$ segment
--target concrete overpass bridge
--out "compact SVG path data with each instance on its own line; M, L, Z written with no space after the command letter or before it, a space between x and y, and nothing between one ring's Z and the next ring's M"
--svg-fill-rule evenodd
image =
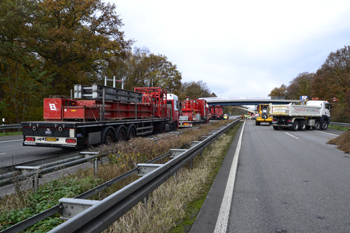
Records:
M283 104L296 103L301 101L299 100L294 100L276 99L272 99L269 97L227 97L223 98L217 97L206 97L202 98L198 98L200 99L204 99L207 101L208 105L221 105L225 106L240 105L256 105L264 103L270 104L268 103L277 104Z

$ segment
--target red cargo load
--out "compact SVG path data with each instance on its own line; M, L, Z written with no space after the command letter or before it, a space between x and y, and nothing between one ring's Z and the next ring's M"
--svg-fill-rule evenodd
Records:
M101 112L100 108L103 104L101 100L75 100L65 99L54 98L50 99L44 99L44 119L47 121L77 120L101 120L100 112ZM105 102L105 119L117 120L118 119L140 119L151 118L152 114L151 105L149 104L121 103L117 102Z

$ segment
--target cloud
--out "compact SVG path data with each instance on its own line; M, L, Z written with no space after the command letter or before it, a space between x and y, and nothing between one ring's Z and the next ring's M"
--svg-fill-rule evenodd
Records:
M287 84L301 72L314 72L323 64L330 52L333 52L350 43L350 2L346 1L273 1L182 1L164 1L160 0L144 1L115 0L110 2L115 3L125 25L122 29L128 38L133 38L137 41L134 46L140 47L147 46L152 53L166 55L169 61L177 65L178 69L182 74L183 81L196 81L201 80L207 83L210 90L221 96L267 96L274 87L278 87L282 84Z

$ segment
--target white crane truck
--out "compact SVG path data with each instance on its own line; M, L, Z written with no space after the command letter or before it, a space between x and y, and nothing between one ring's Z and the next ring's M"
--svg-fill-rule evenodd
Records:
M299 130L311 129L312 128L318 130L320 129L325 130L327 129L330 122L330 117L331 105L326 101L314 101L306 101L303 105L299 105L291 103L287 105L274 105L270 104L269 109L269 114L273 116L272 124L274 130L278 130L284 128L289 128L294 131Z

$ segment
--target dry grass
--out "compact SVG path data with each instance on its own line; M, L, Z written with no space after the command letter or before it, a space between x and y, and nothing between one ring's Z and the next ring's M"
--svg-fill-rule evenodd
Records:
M201 136L207 135L210 131L230 122L231 121L222 121L199 126L195 128L184 130L181 135L162 134L157 141L147 138L138 137L126 142L122 142L107 146L90 149L94 151L101 151L109 154L110 163L99 166L98 175L93 175L92 169L82 170L75 174L60 178L60 182L65 183L68 179L75 180L94 179L94 182L104 183L136 167L138 163L143 163L160 155L168 151L172 148L187 145L192 141L196 141L200 140ZM116 231L129 232L152 232L155 225L171 227L175 224L174 220L183 215L183 208L185 201L192 200L201 188L201 184L205 179L207 171L203 168L199 169L198 165L192 170L182 169L178 174L176 178L171 178L168 182L157 189L151 196L149 205L145 206L141 204L138 205L131 211L138 210L137 212L132 212L132 215L128 214L120 220L123 224L113 226L110 230L116 232ZM36 205L32 200L33 191L22 189L24 182L17 182L17 193L0 199L0 214L5 214L9 211L13 211ZM136 174L116 184L94 196L90 199L102 199L111 194L138 178ZM215 155L210 154L200 158L206 161ZM90 188L85 185L81 188L81 193L86 191ZM167 197L172 197L173 202L168 203ZM48 197L43 196L41 202L44 202ZM141 222L148 222L145 227ZM62 197L68 197L68 196L62 193ZM159 232L164 231L160 226ZM223 143L223 139L221 139L219 143ZM159 161L163 163L167 161ZM209 165L201 165L205 167ZM69 197L73 197L72 193ZM51 195L49 190L48 195ZM2 224L0 222L0 229Z
M174 227L185 215L185 209L187 204L198 198L201 194L202 190L207 178L212 170L212 166L215 162L225 146L230 142L231 137L224 134L215 142L211 145L210 149L205 150L202 157L197 157L193 169L182 168L177 174L178 175L172 177L162 185L155 190L150 196L146 205L139 203L110 227L106 232L164 232Z

